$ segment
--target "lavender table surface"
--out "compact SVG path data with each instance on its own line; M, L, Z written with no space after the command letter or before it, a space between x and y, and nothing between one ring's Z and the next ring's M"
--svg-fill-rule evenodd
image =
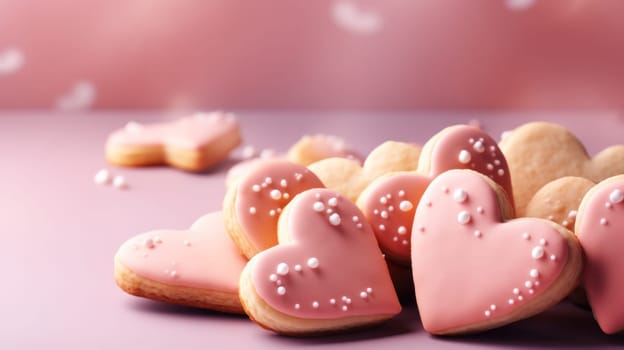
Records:
M228 161L203 174L191 174L164 167L135 169L111 167L105 163L103 149L107 134L129 121L154 122L172 117L168 113L144 111L93 112L78 114L62 114L39 111L23 112L3 111L0 115L0 217L3 223L1 264L3 277L0 289L0 349L42 348L85 348L206 349L219 344L220 348L278 349L316 346L320 348L399 349L409 348L452 349L513 347L518 348L560 347L565 348L620 348L624 346L624 337L602 335L589 312L565 303L533 318L478 335L444 338L429 336L421 327L415 306L407 306L399 316L380 327L361 332L311 339L281 337L261 329L242 316L234 316L162 304L129 296L116 287L113 278L113 257L118 245L135 234L158 228L186 228L202 214L220 209L225 190L224 181L227 170L241 153L239 148ZM461 112L337 113L239 111L245 143L259 149L272 148L283 152L303 135L321 133L341 136L364 154L388 139L422 143L446 125L476 121L496 138L503 132L531 120L549 120L566 126L581 139L592 154L609 145L624 142L624 117L611 113L471 113ZM94 184L93 177L102 167L124 176L130 187L124 191Z

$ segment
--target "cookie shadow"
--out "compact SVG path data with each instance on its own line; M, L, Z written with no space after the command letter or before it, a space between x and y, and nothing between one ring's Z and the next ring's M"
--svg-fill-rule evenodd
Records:
M233 319L231 320L240 319L246 319L247 315L238 314L234 314L199 308L165 303L146 299L137 299L128 301L130 308L137 311L141 312L166 315L169 316L174 316L196 318L210 318Z
M528 319L517 322L507 326L482 333L472 335L449 337L434 337L440 341L454 343L469 343L473 345L480 345L516 346L541 348L546 347L559 348L620 347L624 346L624 335L607 335L602 332L592 317L591 313L568 302L564 302L541 314Z

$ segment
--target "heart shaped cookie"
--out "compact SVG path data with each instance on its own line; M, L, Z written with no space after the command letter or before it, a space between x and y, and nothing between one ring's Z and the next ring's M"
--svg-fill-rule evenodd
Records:
M566 176L561 178L554 180L546 184L538 190L528 203L526 209L525 216L543 218L558 223L562 226L573 231L578 209L581 202L586 193L596 184L592 181L581 177Z
M246 257L250 258L259 252L277 244L277 229L278 219L283 208L299 193L312 188L324 187L322 182L308 169L301 165L282 160L265 160L258 163L229 188L224 199L223 207L226 228L232 239Z
M171 122L145 125L134 122L130 122L122 129L116 131L109 136L106 146L106 158L112 164L126 166L168 165L189 171L199 171L204 170L227 158L230 152L240 143L241 139L238 121L234 115L215 112L210 114L200 113Z
M240 298L245 310L252 320L264 327L279 333L300 335L328 333L374 324L390 318L399 313L401 308L384 259L371 229L359 210L351 201L334 191L326 189L311 189L296 196L283 212L279 224L279 244L254 256L246 266L241 276Z
M580 141L566 129L559 125L543 122L533 122L521 126L515 129L499 143L508 163L514 188L514 200L518 216L525 216L527 204L536 192L547 183L558 178L566 176L574 176L583 177L597 183L606 178L624 173L624 145L611 146L591 158Z
M420 147L413 144L391 141L386 141L372 150L361 167L358 160L339 158L327 158L311 164L308 167L313 173L317 175L327 188L335 190L354 202L367 185L380 176L390 172L415 170L418 165L418 158L420 154Z
M478 128L466 125L456 125L443 129L426 143L420 156L418 170L413 172L390 173L376 179L362 192L357 201L358 206L372 226L382 250L392 260L406 265L410 265L410 236L415 210L423 193L433 178L446 170L455 169L472 169L488 176L500 185L510 196L512 192L511 180L505 159L497 145L496 141L485 132Z
M546 220L534 218L523 218L506 221L512 214L512 209L502 190L488 178L472 170L451 170L436 177L424 193L416 211L412 234L412 265L417 303L423 325L428 332L435 334L450 334L474 332L493 328L535 315L565 298L578 283L582 267L582 252L579 243L571 232L556 224Z
M170 303L234 313L244 313L238 297L238 285L240 274L246 262L227 234L223 224L223 216L221 212L215 212L206 215L197 220L189 230L156 230L138 235L125 242L119 249L115 257L115 279L118 285L129 294Z
M624 174L604 180L591 189L582 200L578 211L575 231L583 247L586 258L586 267L584 273L584 287L595 318L603 331L610 334L624 331L624 295L622 291L624 287L624 259L622 253L624 246Z

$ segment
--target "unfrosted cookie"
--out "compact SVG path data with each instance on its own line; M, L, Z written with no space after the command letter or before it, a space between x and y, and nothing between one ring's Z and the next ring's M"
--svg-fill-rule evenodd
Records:
M384 174L391 172L415 170L418 165L418 158L420 154L420 147L413 144L393 141L386 141L374 149L370 153L364 162L363 167L358 160L339 158L328 158L311 164L307 167L319 177L326 187L337 191L352 201L356 201L358 196L370 182Z
M124 128L111 133L106 144L106 158L112 164L124 166L135 166L168 165L189 171L200 171L211 167L227 158L230 152L241 142L241 138L238 121L234 115L216 112L212 113L197 113L192 116L169 122L145 125L130 121Z
M511 172L515 203L518 216L525 216L527 203L539 189L550 181L566 176L584 177L594 182L598 182L608 177L624 173L624 145L611 146L591 158L580 141L576 137L563 127L558 125L544 122L532 122L521 126L515 129L499 143L507 161Z
M228 189L223 203L225 223L228 233L244 255L249 258L261 251L277 244L277 225L282 209L299 193L312 188L324 187L322 182L307 168L301 165L282 160L265 160L259 162L244 175L240 177L236 183Z
M425 145L418 161L418 170L414 172L389 173L378 178L366 187L357 200L357 204L371 224L382 250L392 260L406 265L410 265L410 237L415 209L423 193L433 178L446 170L455 169L472 169L488 176L500 185L510 197L512 192L510 176L506 161L495 140L482 130L468 125L455 125L444 129L429 140Z
M494 328L540 313L566 297L578 284L583 267L582 250L574 234L561 226L547 220L535 218L521 218L507 221L514 214L510 203L499 186L482 174L469 170L450 170L435 178L424 193L416 211L412 236L412 264L418 309L425 330L434 334L452 334L476 332Z
M137 296L170 303L233 313L244 313L238 297L238 285L240 274L246 262L225 231L222 212L215 212L206 215L197 220L189 230L156 230L141 234L126 241L119 249L115 256L114 276L117 283L127 293Z
M595 318L601 328L606 333L611 334L624 331L624 275L624 174L606 179L590 189L583 199L578 210L575 231L584 249L586 260L586 267L584 273L584 287Z
M570 230L574 230L574 227L578 209L582 199L589 190L596 184L586 178L567 176L552 181L546 184L538 190L528 203L526 209L525 216L530 217L537 217L547 219L560 224Z
M363 159L362 155L350 146L342 139L336 136L320 134L308 135L304 136L298 141L288 150L287 159L292 162L304 165L308 165L320 160L328 158L336 157L356 160L361 163Z
M312 189L297 195L286 208L279 221L279 244L254 256L246 266L241 276L240 298L245 310L252 320L263 327L282 334L301 335L312 335L335 332L372 325L388 319L399 313L401 308L386 265L370 226L355 205L337 192L327 189Z

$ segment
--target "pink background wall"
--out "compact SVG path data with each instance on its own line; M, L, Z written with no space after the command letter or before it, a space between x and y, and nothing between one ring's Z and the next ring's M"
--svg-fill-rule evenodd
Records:
M291 108L305 109L518 108L618 108L624 106L624 1L614 0L287 0L258 1L242 0L101 0L83 1L61 0L0 0L0 108L57 108L68 110L91 108Z

